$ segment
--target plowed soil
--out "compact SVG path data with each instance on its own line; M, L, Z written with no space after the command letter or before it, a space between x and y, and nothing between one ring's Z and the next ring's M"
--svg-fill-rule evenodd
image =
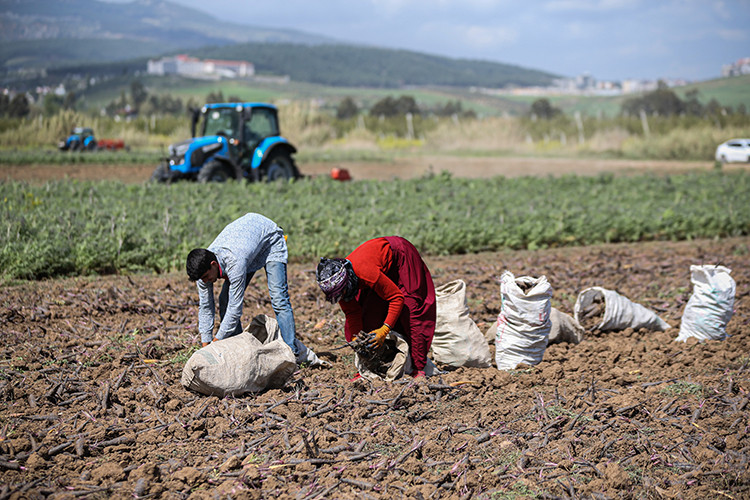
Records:
M668 331L587 332L581 344L550 344L541 363L506 372L491 368L462 368L417 381L407 377L392 383L356 379L352 352L343 343L343 314L323 299L314 282L314 263L294 263L289 266L290 289L300 338L331 364L328 368L302 367L282 388L235 398L208 397L187 391L180 383L182 366L197 344L197 291L184 275L85 277L0 287L0 498L415 498L750 498L749 452L750 350L750 238L711 241L652 243L426 258L437 286L460 277L467 283L469 315L485 332L501 311L499 277L506 268L516 275L547 276L554 289L553 306L571 315L577 293L589 286L608 287L651 309L672 325ZM727 328L728 341L674 343L684 306L690 295L689 265L720 263L732 269L737 288L734 315ZM243 318L246 325L255 314L272 314L261 272L248 287Z

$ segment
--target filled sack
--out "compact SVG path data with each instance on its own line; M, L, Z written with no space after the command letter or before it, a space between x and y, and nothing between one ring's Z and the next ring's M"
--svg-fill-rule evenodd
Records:
M297 368L294 355L291 349L282 339L277 321L267 315L260 315L255 317L247 328L240 334L210 344L194 353L183 368L181 382L184 387L202 394L223 397L229 395L235 396L251 392L259 392L266 389L282 387Z
M682 315L679 334L675 341L685 341L691 337L701 340L723 340L727 339L726 327L732 316L736 289L736 283L730 275L731 270L723 266L707 265L700 266L692 265L690 267L693 292L686 305Z
M505 271L501 276L501 310L498 318L495 343L496 347L495 361L499 370L512 370L522 363L534 366L541 362L547 345L551 326L550 320L552 288L544 275L538 278L527 276L515 278L511 272Z
M550 316L550 333L548 339L548 344L562 343L564 342L578 344L583 340L585 332L582 326L571 316L553 307L552 306Z
M355 353L354 364L361 376L371 380L383 380L391 382L407 374L412 374L413 366L409 352L409 347L405 338L400 333L390 330L384 344L376 354L366 356ZM424 371L427 378L439 372L433 362L428 358Z
M491 366L491 356L488 344L482 333L470 316L466 296L466 285L464 281L459 279L450 282L436 288L436 324L434 337L431 346L434 361L456 368L464 366L485 368Z
M571 316L551 306L550 315L550 331L548 339L548 345L559 343L571 343L578 344L584 339L585 331L581 325ZM498 323L496 320L487 330L484 335L486 341L494 343L497 331Z
M633 302L629 299L615 291L596 286L585 289L579 293L574 308L574 319L585 328L590 330L611 331L620 331L628 328L639 329L643 328L654 331L664 331L671 327L653 311L639 304Z

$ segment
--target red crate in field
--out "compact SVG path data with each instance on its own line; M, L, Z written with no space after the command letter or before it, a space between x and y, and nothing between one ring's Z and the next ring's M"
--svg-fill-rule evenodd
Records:
M98 149L117 150L124 149L125 147L124 141L121 139L98 139Z

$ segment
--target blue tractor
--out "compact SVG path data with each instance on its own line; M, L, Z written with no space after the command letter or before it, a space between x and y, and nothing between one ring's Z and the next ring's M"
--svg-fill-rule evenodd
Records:
M169 156L163 159L152 174L151 181L168 182L185 179L201 182L224 182L229 180L268 181L296 179L302 177L292 156L298 150L280 135L277 108L271 104L261 103L213 103L192 112L191 131L192 138L169 146Z
M87 127L75 127L67 139L60 141L58 148L63 151L92 151L97 149L97 142L93 130Z

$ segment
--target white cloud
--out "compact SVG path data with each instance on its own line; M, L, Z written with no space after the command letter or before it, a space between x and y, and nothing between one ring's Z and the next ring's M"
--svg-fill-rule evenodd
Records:
M726 5L726 2L722 0L717 1L713 2L713 9L719 17L726 20L731 18L730 12Z
M546 3L544 9L550 11L607 11L625 9L637 7L637 2L633 0L599 0L595 1L589 0L551 0Z
M741 30L737 29L719 29L718 34L721 38L727 41L738 42L747 40L747 33Z
M592 32L592 27L588 24L577 22L573 22L565 25L564 31L567 39L582 39L590 37Z
M488 27L474 25L459 27L456 30L463 33L462 37L468 45L479 48L492 47L501 47L511 45L517 41L519 36L518 32L512 28L500 27Z

